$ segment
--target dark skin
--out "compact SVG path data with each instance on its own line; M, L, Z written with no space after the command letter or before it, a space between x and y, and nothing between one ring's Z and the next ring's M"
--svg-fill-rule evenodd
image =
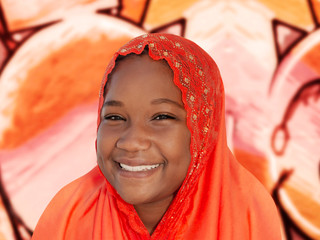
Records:
M133 205L137 213L150 234L152 234L171 203L175 194L181 185L187 173L190 161L190 133L186 124L186 112L183 105L180 90L173 82L173 73L165 61L153 61L148 55L132 56L120 61L111 76L106 95L104 105L101 111L101 122L99 126L97 140L97 157L99 166L104 175L124 201Z
M169 199L164 199L163 201L155 203L149 203L141 205L136 205L134 206L140 218L144 224L150 234L151 235L162 218L169 206L173 198L167 198Z

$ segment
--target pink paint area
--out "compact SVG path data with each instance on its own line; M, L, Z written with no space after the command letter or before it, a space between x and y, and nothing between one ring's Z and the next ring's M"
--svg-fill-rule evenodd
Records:
M38 219L46 206L58 190L63 186L87 172L96 165L95 147L96 131L97 103L89 105L85 105L74 108L59 121L43 133L27 142L20 147L10 151L1 151L0 153L2 176L6 188L15 208L30 227L34 227Z

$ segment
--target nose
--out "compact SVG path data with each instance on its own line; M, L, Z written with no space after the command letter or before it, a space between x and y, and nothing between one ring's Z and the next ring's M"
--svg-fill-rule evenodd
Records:
M151 145L150 136L146 130L143 126L132 125L125 130L116 143L116 147L123 150L130 152L133 152L144 151L150 148Z

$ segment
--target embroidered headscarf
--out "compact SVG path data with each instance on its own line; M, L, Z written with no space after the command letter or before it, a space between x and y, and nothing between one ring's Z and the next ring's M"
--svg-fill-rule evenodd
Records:
M280 225L276 208L271 198L262 185L236 161L227 146L225 127L224 106L224 92L223 85L217 65L207 53L194 43L184 38L169 34L146 34L132 40L117 51L108 65L101 87L100 94L98 121L98 127L100 122L100 111L104 101L104 89L109 75L114 68L119 55L140 54L148 45L148 55L155 60L165 59L174 74L174 82L182 92L182 98L187 114L187 125L191 134L191 162L186 177L171 204L154 231L151 237L136 212L133 206L122 200L115 190L105 178L97 167L86 175L68 185L59 192L49 205L40 220L35 231L34 239L173 239L281 239L280 232Z

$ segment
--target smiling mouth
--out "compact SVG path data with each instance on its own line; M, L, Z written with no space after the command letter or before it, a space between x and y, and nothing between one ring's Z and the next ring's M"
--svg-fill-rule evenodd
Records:
M160 166L160 164L150 165L131 166L121 163L119 163L120 166L123 170L133 172L138 172L151 170L156 168Z

